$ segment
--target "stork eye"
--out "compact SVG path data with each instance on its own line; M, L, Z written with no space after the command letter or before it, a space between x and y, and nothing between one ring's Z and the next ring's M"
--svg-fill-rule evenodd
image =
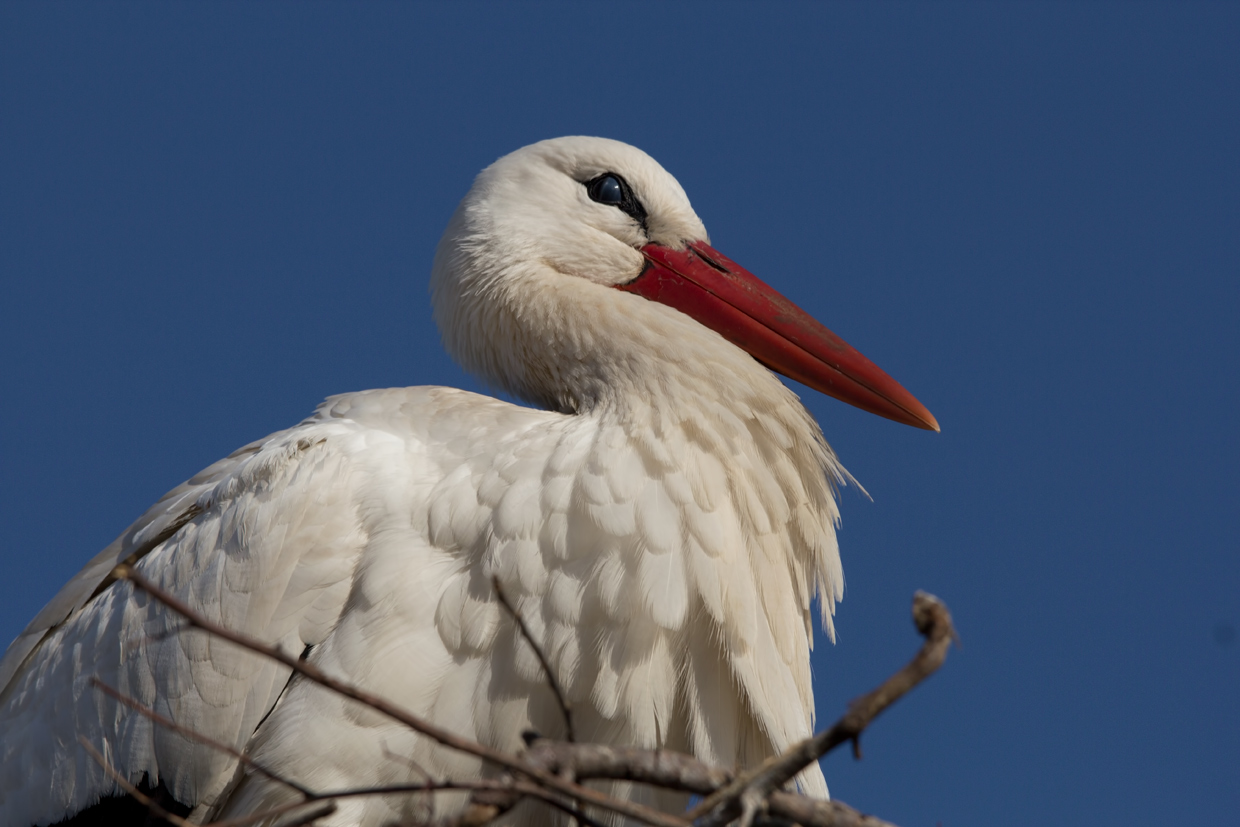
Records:
M618 179L612 175L604 175L588 182L588 194L592 201L611 206L620 206L624 200L624 188Z
M583 183L592 201L609 206L613 206L639 223L643 231L647 231L647 212L623 177L615 173L607 172Z

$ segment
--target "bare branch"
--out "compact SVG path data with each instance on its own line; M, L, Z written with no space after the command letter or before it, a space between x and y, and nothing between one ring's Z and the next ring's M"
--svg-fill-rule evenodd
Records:
M622 780L653 785L700 795L707 795L732 781L734 772L703 763L689 755L669 750L653 750L597 744L571 744L538 738L523 756L526 761L547 771L557 774L567 769L580 780L593 779Z
M161 726L233 756L266 777L292 788L303 796L303 800L249 815L210 823L204 827L242 827L269 818L283 815L322 802L284 827L308 824L335 811L336 806L331 799L420 792L433 793L442 791L481 790L516 793L513 803L523 794L537 797L577 818L588 827L604 827L599 823L531 783L483 780L460 782L434 780L415 762L410 766L427 779L422 783L339 790L325 793L316 793L270 770L234 748L187 727L182 726L146 707L136 700L120 692L92 676L92 686ZM141 804L146 804L149 799L126 782L120 782ZM392 760L399 757L387 752ZM156 815L163 818L161 809Z
M84 735L79 735L78 741L96 763L128 794L148 809L151 814L178 827L194 827L190 822L166 810L131 783L127 779L114 769L104 756L89 742Z
M314 797L321 800L419 793L431 793L453 791L472 791L498 794L504 805L501 809L506 811L524 796L535 797L576 817L589 827L604 827L600 823L566 804L554 794L535 782L516 780L510 777L502 779L482 779L466 781L434 780L418 783L365 787L337 790L318 794ZM213 823L203 827L240 827L244 823L295 809L310 802L298 802L278 809L269 811L249 819ZM447 823L447 827L484 822L472 820L464 814ZM487 814L484 820L488 821L495 816Z
M310 810L306 813L291 821L281 821L281 827L303 827L311 824L319 819L332 814L336 811L337 806L334 802L328 801ZM204 825L204 827L230 827L230 825L223 823L217 823L214 825Z
M190 728L184 727L146 707L135 699L125 695L95 677L90 680L91 686L151 720L159 726L205 744L215 749L229 754L257 772L300 793L308 799L316 798L314 793L301 785L276 773L257 762L241 751Z
M535 783L515 780L507 789L501 790L497 789L489 796L486 791L472 795L467 808L455 818L445 823L441 827L481 827L489 824L512 808L525 796L537 798L547 804L564 812L581 824L587 827L606 827L602 823L592 818L581 810L574 801L571 805Z
M780 755L774 756L710 795L685 815L700 827L719 827L737 818L744 808L744 801L765 800L770 793L790 781L802 769L840 744L849 741L856 743L864 729L884 710L940 667L953 640L957 639L950 615L945 605L935 597L919 591L914 597L912 615L917 629L926 639L921 649L909 663L874 690L852 701L848 712L829 729L802 741Z
M324 672L313 664L290 655L276 647L235 632L203 617L181 600L159 588L128 564L120 564L113 571L116 578L126 580L184 618L190 625L285 665L307 679L399 722L447 747L461 751L530 778L554 791L657 827L689 827L684 818L663 813L639 803L615 798L566 780L531 766L519 759L456 734L423 720L383 698L361 690Z
M512 617L521 634L536 656L549 686L557 702L565 724L566 740L571 743L575 742L576 738L570 705L553 669L542 648L535 639L524 619L514 604L510 602L503 589L498 575L492 575L493 588L501 604ZM579 802L573 800L571 810L575 813L579 808ZM576 781L574 775L560 773L569 780ZM579 822L575 817L570 822L570 827L576 827Z
M240 817L213 822L203 825L203 827L242 827L298 810L300 808L310 807L311 808L291 821L281 821L281 827L298 827L309 824L318 819L334 813L338 807L334 801L324 801L316 804L315 800L310 799L288 804Z
M568 767L579 780L624 780L702 795L707 795L729 784L735 775L732 771L706 764L687 754L666 750L650 750L594 744L576 744L540 739L533 743L524 756L526 761L551 772L559 772ZM841 802L816 800L797 794L775 791L767 798L766 809L769 815L807 827L892 827L888 823L861 813ZM757 814L756 824L769 823L761 814Z
M771 814L805 827L895 827L890 823L858 811L838 801L813 799L803 795L776 790L769 795L767 802L768 809Z
M415 760L411 757L396 754L388 748L386 741L381 744L382 753L387 760L399 763L429 782L434 780L430 773ZM423 821L429 820L432 811L432 804L428 797L419 800L419 805L427 809L427 814Z
M393 719L451 749L474 755L511 773L500 778L471 781L436 780L426 775L422 783L315 793L255 763L238 750L173 722L94 679L92 685L162 726L230 754L254 770L299 792L304 800L260 814L215 823L212 827L242 827L261 819L313 808L296 817L295 824L307 824L335 809L335 798L471 790L469 806L445 827L481 827L511 809L524 798L534 798L563 811L587 827L602 827L582 810L578 801L657 827L721 827L737 818L743 827L774 827L791 823L803 827L892 827L836 801L818 801L781 789L805 767L843 742L858 744L859 736L875 717L940 667L955 636L949 612L937 598L920 592L914 597L913 620L926 641L913 660L873 691L852 701L846 714L831 727L740 775L673 751L534 739L522 756L509 755L440 728L387 701L322 672L318 667L204 618L179 599L162 591L126 564L116 568L116 579L125 579L183 617L187 628L201 630L282 664L311 681ZM702 803L680 817L666 814L635 802L614 798L578 783L587 780L627 781L706 796ZM569 706L543 652L496 579L496 594L537 656L563 712L570 739L574 736ZM188 823L166 812L116 773L92 746L82 743L119 784L154 813L181 827Z
M500 602L515 621L522 636L535 654L547 679L549 685L556 699L565 722L566 730L566 740L574 743L576 739L570 706L556 675L542 649L531 633L524 619L508 598L503 590L498 576L492 576L492 582L494 590Z
M386 742L382 746L382 750L384 757L391 761L398 761L422 777L428 782L433 780L432 775L415 760L406 756L399 755L388 749Z

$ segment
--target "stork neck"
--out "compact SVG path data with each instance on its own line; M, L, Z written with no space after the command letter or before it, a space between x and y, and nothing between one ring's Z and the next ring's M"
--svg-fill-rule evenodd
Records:
M789 405L803 411L797 397L773 373L747 353L677 311L648 302L641 317L613 320L591 336L594 346L584 353L578 338L564 344L568 355L555 361L565 369L559 379L569 396L555 406L570 412L600 416L620 423L633 418L644 421L651 412L675 418L677 411L728 412L744 420L753 410ZM813 440L818 427L806 416L807 431L803 437Z

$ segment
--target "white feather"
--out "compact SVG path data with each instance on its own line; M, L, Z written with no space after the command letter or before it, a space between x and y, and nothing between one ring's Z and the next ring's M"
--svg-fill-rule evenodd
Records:
M558 736L563 727L537 663L496 602L488 577L498 575L543 644L577 711L583 738L685 749L722 764L751 763L808 734L813 720L808 616L815 589L830 610L842 591L832 488L845 475L797 398L750 356L675 310L607 287L633 278L643 265L636 247L652 238L673 247L706 233L676 181L637 149L602 139L571 138L529 146L485 169L455 215L437 254L431 286L446 346L463 364L544 411L444 388L391 389L333 397L302 424L245 447L171 492L75 577L10 647L0 666L0 824L55 822L116 788L74 743L80 733L102 748L130 779L158 778L201 819L233 817L288 800L289 791L237 768L231 757L157 728L89 689L91 675L192 728L229 743L315 790L408 782L423 770L464 779L484 772L477 760L447 751L229 644L176 630L178 619L107 572L131 556L144 574L212 619L295 652L311 644L314 663L460 733L514 751L525 727ZM585 197L581 181L608 170L620 170L647 206L647 228ZM425 797L386 796L350 802L324 823L370 825L427 814ZM800 778L803 788L825 796L821 773L813 766ZM461 805L460 796L436 799L437 814ZM613 790L640 798L649 794L617 784Z

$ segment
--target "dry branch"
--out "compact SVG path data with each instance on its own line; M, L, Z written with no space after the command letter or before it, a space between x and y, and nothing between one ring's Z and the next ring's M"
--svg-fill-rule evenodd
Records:
M315 797L313 793L301 785L269 769L239 750L188 727L184 727L146 707L135 699L125 695L93 676L90 681L91 686L164 728L228 754L262 775L291 788L309 799Z
M106 759L89 741L84 735L79 735L78 740L80 744L103 770L110 777L128 794L148 809L153 816L164 820L178 827L195 827L186 820L166 810L155 801L142 792L112 766Z
M830 728L802 741L782 754L772 757L709 796L687 814L700 827L718 827L731 821L743 812L748 819L752 814L752 807L795 777L798 772L840 744L851 741L856 745L862 732L878 715L941 666L951 643L957 637L946 605L932 595L920 591L915 594L912 609L914 624L926 640L914 659L874 690L852 701L848 712Z
M415 784L314 792L257 764L238 750L176 724L96 681L96 687L163 726L228 753L254 770L301 793L303 800L279 809L284 812L348 797L468 790L472 792L468 807L449 823L452 827L481 827L528 797L562 810L587 827L600 827L597 821L579 809L578 801L656 827L718 827L735 821L755 827L796 824L802 827L892 827L836 801L819 801L781 789L804 768L843 742L857 743L862 732L881 712L940 667L955 633L947 608L935 597L919 592L913 599L913 620L926 641L914 659L875 690L852 701L846 714L830 728L741 774L672 751L555 741L532 736L526 751L516 757L442 729L381 698L324 673L314 665L205 619L182 601L160 589L127 564L116 567L115 578L126 580L184 618L186 624L283 664L306 679L377 711L446 746L478 757L506 771L499 778L462 781L431 779ZM626 781L705 796L700 805L677 817L634 802L612 797L577 782L601 780ZM570 710L545 657L496 581L496 591L540 661L565 716L568 733L573 735ZM116 773L90 744L83 744L108 773L153 813L178 824L182 821L160 809ZM236 827L278 813L273 812L217 823L214 827ZM306 825L325 813L314 807L295 821Z
M540 739L535 741L523 756L526 761L550 772L569 770L579 780L620 780L646 784L698 795L708 795L728 785L736 776L732 771L704 763L689 755L669 750L652 750L596 744L576 744ZM891 827L888 823L861 813L841 802L816 800L797 794L775 791L768 797L766 809L769 816L797 823L805 827ZM768 823L764 817L755 823Z
M492 584L497 597L502 605L512 617L524 639L534 652L561 711L566 727L566 741L576 742L575 732L569 703L557 677L540 645L536 642L524 619L508 598L503 590L498 576L492 576Z
M551 790L657 827L687 827L689 822L682 818L663 813L636 802L614 798L525 765L520 759L455 734L422 719L381 697L359 689L322 671L312 664L290 655L276 647L235 632L203 617L182 601L159 588L128 564L120 564L112 571L118 580L126 580L184 618L190 625L285 665L315 683L360 703L450 748L473 755L521 775L526 775Z
M332 801L319 802L311 800L292 803L240 817L210 823L202 827L245 827L275 817L280 817L304 808L305 810L290 820L280 819L280 827L300 827L311 824L318 819L334 813L338 806Z
M770 815L806 827L895 827L890 823L858 811L839 801L812 799L802 795L781 791L773 791L766 802ZM761 825L768 823L766 819L759 818L755 823Z

